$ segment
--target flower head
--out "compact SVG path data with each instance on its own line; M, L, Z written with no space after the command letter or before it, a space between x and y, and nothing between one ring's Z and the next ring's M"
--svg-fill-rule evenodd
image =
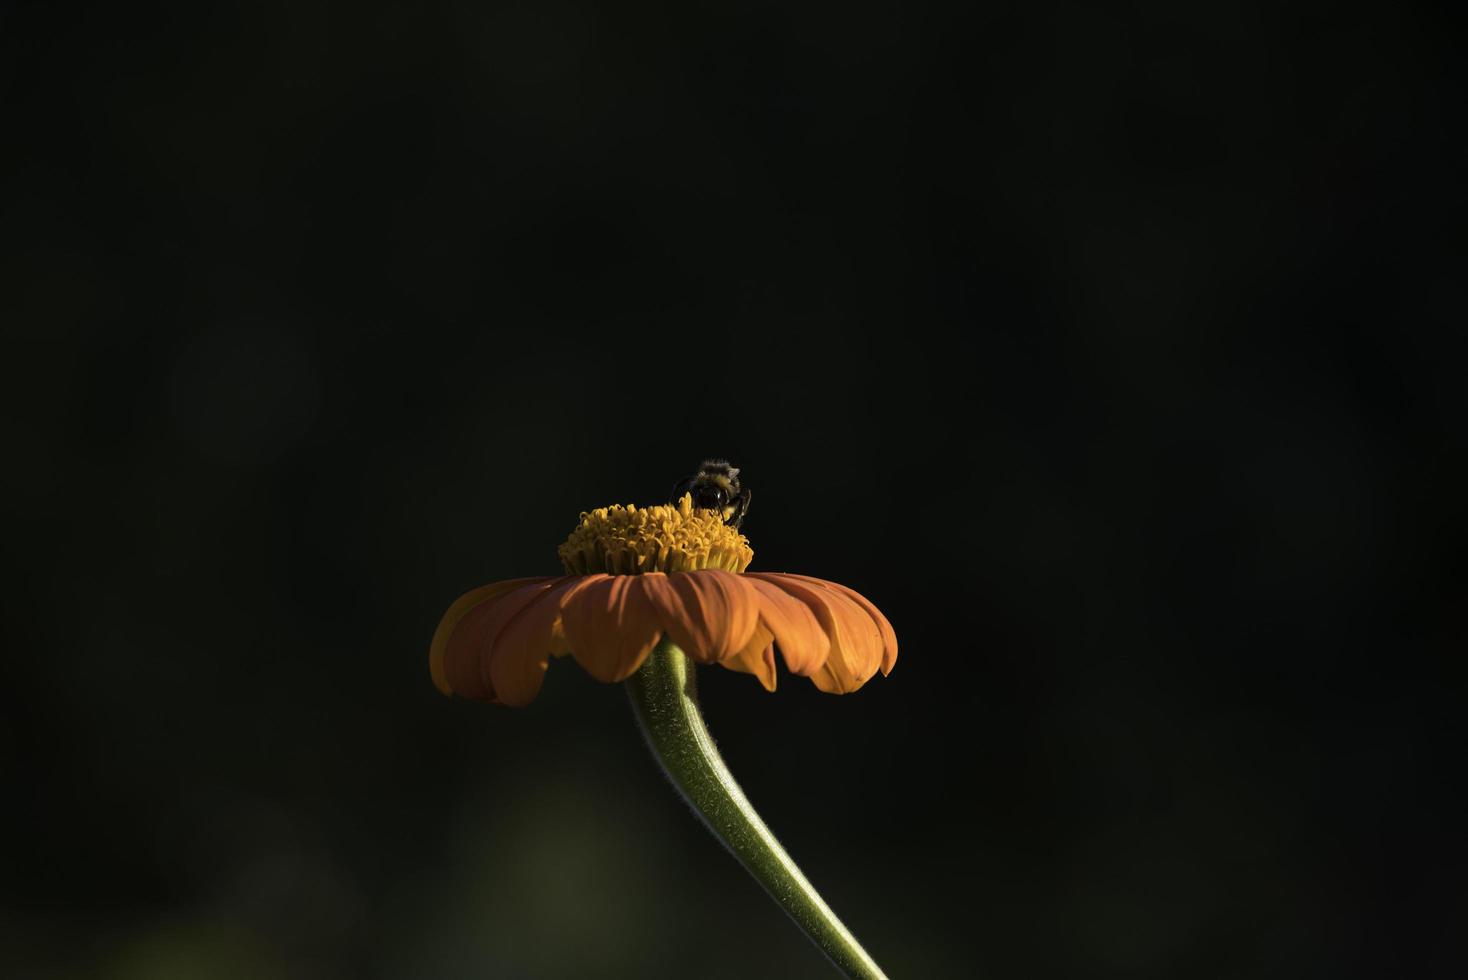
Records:
M753 559L753 552L746 537L726 524L713 510L693 510L690 494L684 494L677 504L638 508L634 505L604 507L582 514L578 526L557 551L568 574L610 573L637 574L650 571L677 572L714 568L743 573Z
M846 586L802 575L744 572L754 556L747 539L710 511L695 510L686 494L676 505L609 507L587 512L559 550L567 575L502 581L469 592L454 603L441 620L430 649L430 670L442 693L515 706L527 704L538 694L550 657L571 654L584 669L603 682L620 682L635 672L665 635L692 659L755 675L767 690L775 690L775 648L792 674L809 677L822 692L847 693L860 687L878 670L888 674L896 661L897 645L893 628L872 603Z

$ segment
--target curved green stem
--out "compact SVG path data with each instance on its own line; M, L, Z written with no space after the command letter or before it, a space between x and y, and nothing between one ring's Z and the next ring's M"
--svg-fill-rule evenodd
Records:
M887 980L883 972L834 914L766 827L728 770L704 724L697 704L694 666L677 646L664 639L626 684L635 716L653 753L671 780L712 832L847 977L862 980Z

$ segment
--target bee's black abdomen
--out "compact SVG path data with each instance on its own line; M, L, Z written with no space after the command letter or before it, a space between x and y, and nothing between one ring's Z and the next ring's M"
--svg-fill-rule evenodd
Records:
M721 487L699 486L693 492L693 501L696 506L703 508L710 508L714 509L721 508L727 503L727 494Z

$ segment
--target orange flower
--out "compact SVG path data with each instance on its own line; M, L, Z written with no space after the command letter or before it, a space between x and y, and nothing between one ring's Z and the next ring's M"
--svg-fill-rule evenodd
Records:
M620 682L633 674L665 635L695 661L753 674L767 690L775 690L775 648L792 674L809 677L822 692L845 693L856 690L880 669L885 676L896 663L897 645L893 628L872 603L846 586L796 574L744 573L753 555L746 539L711 512L693 510L687 495L676 505L601 508L586 514L559 551L568 575L502 581L466 593L448 609L437 628L429 654L433 681L443 693L513 706L526 705L538 694L550 657L571 654L584 669L603 682Z

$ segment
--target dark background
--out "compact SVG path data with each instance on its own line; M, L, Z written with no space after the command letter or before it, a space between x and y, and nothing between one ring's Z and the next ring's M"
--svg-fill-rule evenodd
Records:
M893 977L1459 977L1465 963L1465 810L1449 786L1463 764L1464 367L1444 343L1462 329L1463 216L1455 51L1444 25L1401 5L1054 3L824 10L792 4L357 3L86 9L30 3L0 7L3 160L5 649L0 687L0 971L11 978L827 977L823 960L684 810L643 750L622 694L557 661L535 705L516 711L442 699L429 682L425 650L439 614L463 590L501 578L557 572L555 549L583 508L658 500L706 454L733 458L757 497L747 524L759 569L801 571L851 584L888 612L903 645L896 671L843 698L785 676L772 696L743 674L704 670L706 717L745 788L813 880Z

